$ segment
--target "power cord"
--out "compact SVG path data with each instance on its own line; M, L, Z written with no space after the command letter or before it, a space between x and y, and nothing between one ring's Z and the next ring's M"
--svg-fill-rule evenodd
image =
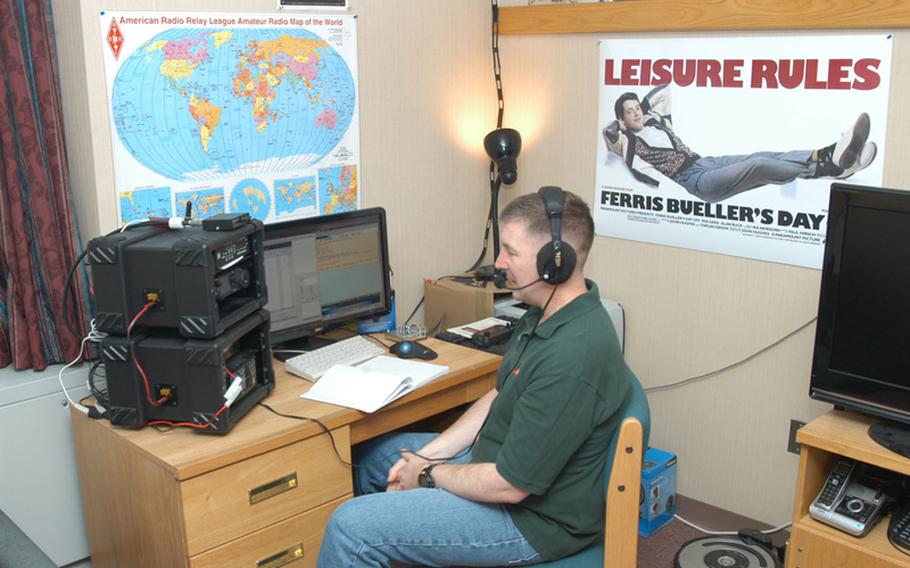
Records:
M72 285L73 277L80 264L88 253L88 249L84 248L68 270L64 286L64 294L62 310L62 316L64 324L74 337L80 337L81 333L70 319L69 308L69 302L71 299L74 304L78 304L78 299L76 296L76 290ZM168 219L154 218L145 218L131 221L125 224L120 228L106 234L105 236L111 236L123 232L127 230L145 226L151 226L168 227Z
M425 296L422 296L419 302L414 308L408 317L405 321L403 325L408 325L416 314L419 309L425 302ZM458 275L447 275L434 279L440 281L451 279L457 281L466 277ZM477 267L468 270L469 273L472 270ZM440 326L438 322L436 327Z
M262 402L258 402L257 404L265 408L271 412L279 416L291 419L313 422L317 424L330 439L334 452L338 460L345 465L352 468L365 468L367 467L358 464L354 464L343 459L337 447L334 437L331 432L331 431L323 422L318 419L299 415L283 413L276 410L270 406Z
M371 340L379 344L385 348L390 350L392 346L386 343L378 338L368 334L362 335L362 337L364 337L369 340Z
M728 365L719 369L678 381L654 387L644 389L646 393L657 392L665 390L669 390L683 386L687 384L700 381L722 373L740 366L748 362L780 344L816 321L817 317L814 317L793 331L743 359L737 362Z
M491 0L491 50L492 54L494 78L497 94L497 129L502 128L504 112L504 98L502 84L499 48L498 42L499 38L499 11L498 0ZM482 265L487 253L490 233L492 227L495 204L491 201L485 225L484 234L481 253L475 262L466 272L472 272ZM489 167L489 175L491 191L495 183L495 162L491 161Z
M80 361L83 356L87 342L99 342L107 335L96 330L94 318L91 322L91 331L81 340L79 352L75 358L61 369L58 373L58 381L68 401L74 408L87 415L92 416L92 409L74 400L67 389L63 380L63 375L65 371ZM95 413L99 412L96 409Z
M674 518L691 527L705 534L713 536L749 536L743 534L746 530L734 531L714 531L706 529L688 520L675 513ZM770 535L779 532L788 528L792 525L792 521L771 529L761 530L754 530L748 529L748 533L759 533L765 535Z
M887 536L887 540L894 548L900 552L905 555L910 556L910 552L909 552L895 541L889 532Z
M133 328L140 319L153 307L159 303L159 300L154 299L147 302L143 307L131 321L128 326L126 336L129 347L132 360L135 366L143 380L145 389L146 398L151 405L157 407L162 405L169 397L165 395L154 401L151 394L151 389L147 375L139 361L131 338ZM138 343L135 347L138 347Z

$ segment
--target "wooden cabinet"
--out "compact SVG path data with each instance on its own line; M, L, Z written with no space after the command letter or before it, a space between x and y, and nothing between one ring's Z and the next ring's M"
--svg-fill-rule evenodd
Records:
M639 0L626 2L566 3L505 7L500 8L499 30L501 34L618 33L696 31L822 29L889 29L910 27L910 5L901 0L807 0L803 1L783 0Z
M450 372L372 415L299 398L311 384L284 372L284 365L276 362L276 390L262 402L278 411L301 419L282 417L258 405L225 436L206 435L180 428L167 430L113 428L106 420L93 421L77 411L72 416L84 512L94 567L184 567L247 566L265 568L281 566L314 567L327 521L335 508L352 496L351 445L425 417L476 400L493 387L500 357L435 340L426 343L440 354L436 362L449 365ZM306 419L317 419L331 431L331 438L315 421Z
M910 476L910 460L880 446L868 436L867 429L876 419L856 413L832 410L801 428L796 439L801 445L800 461L795 500L792 534L787 556L787 568L882 568L897 567L910 568L910 557L895 549L887 540L888 518L884 518L864 537L858 538L819 522L809 516L809 506L820 490L837 458L842 456L897 472Z

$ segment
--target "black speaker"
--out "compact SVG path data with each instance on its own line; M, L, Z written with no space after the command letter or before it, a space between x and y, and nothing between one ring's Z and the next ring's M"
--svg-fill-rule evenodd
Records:
M561 222L564 209L565 197L563 190L555 186L544 186L539 189L538 194L542 198L551 229L551 241L543 246L539 251L537 257L538 274L542 280L550 284L554 285L563 283L569 279L573 272L577 261L576 253L571 245L561 240Z

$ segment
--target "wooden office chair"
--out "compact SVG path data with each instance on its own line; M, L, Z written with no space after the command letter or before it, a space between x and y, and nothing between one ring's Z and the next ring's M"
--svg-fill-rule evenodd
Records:
M642 462L650 431L650 412L647 399L642 387L636 378L633 385L632 394L623 411L623 420L613 437L607 451L605 467L605 490L606 494L605 533L603 538L575 555L555 561L536 565L551 568L636 568L637 558L639 505Z

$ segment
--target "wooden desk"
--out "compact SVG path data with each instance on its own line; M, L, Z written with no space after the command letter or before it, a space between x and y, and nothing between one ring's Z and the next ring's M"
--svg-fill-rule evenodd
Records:
M179 428L163 433L151 428L136 430L114 428L105 420L92 420L77 411L71 412L85 517L94 567L235 566L275 567L298 561L294 566L315 566L322 535L331 511L352 496L351 469L339 461L325 432L315 423L281 417L257 406L224 437L204 435ZM372 415L299 398L311 384L285 372L283 363L276 362L276 388L264 402L279 412L317 418L331 430L339 453L349 462L351 445L482 397L494 385L500 357L431 339L426 343L441 355L434 363L449 365L450 372Z

